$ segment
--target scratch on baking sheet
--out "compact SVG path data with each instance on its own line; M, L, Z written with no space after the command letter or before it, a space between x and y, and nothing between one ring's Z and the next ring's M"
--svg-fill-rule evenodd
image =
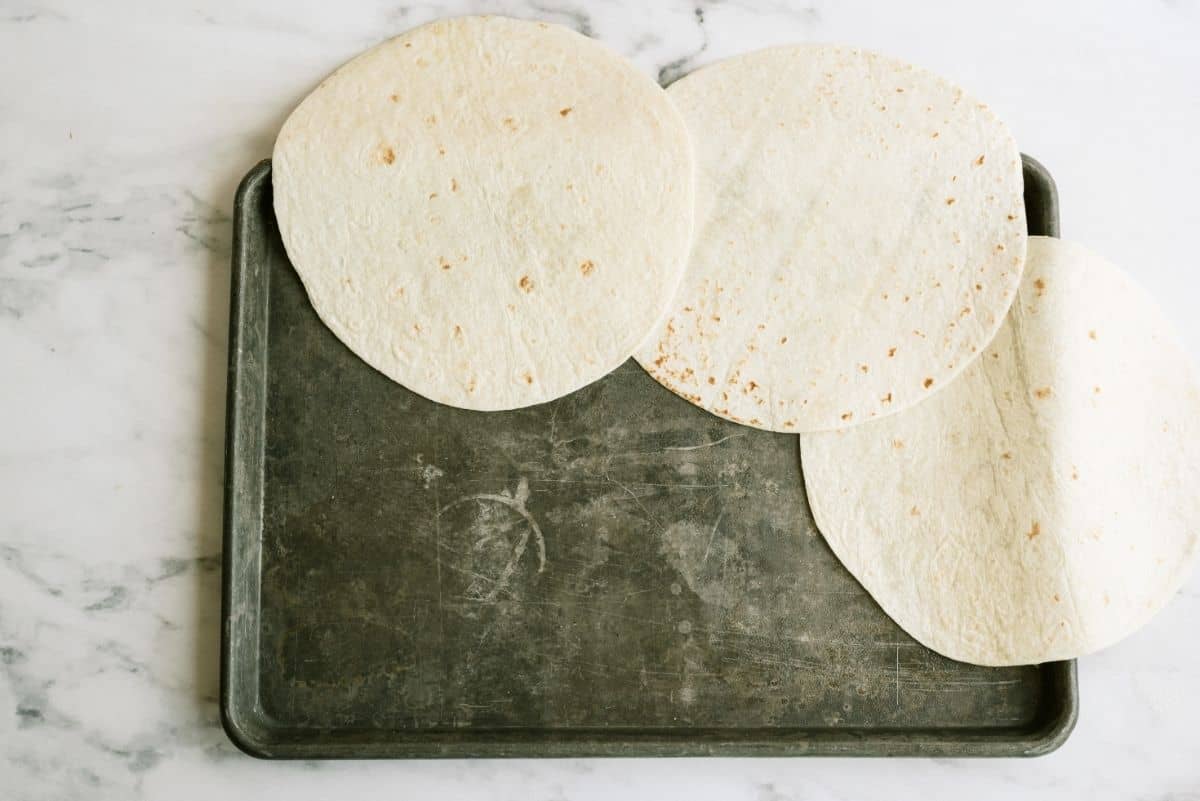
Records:
M725 484L673 483L662 483L634 481L629 484L638 487L650 487L676 489L724 489L731 485ZM606 480L542 479L533 479L532 483L577 484L582 485L601 486L617 482L610 478Z
M606 460L603 476L607 481L621 488L637 505L649 520L660 529L664 528L661 522L654 516L641 501L639 497L632 492L627 486L612 477L608 472L608 463Z
M444 614L442 590L441 532L440 525L440 519L441 513L438 509L439 501L439 491L436 483L433 488L435 511L434 521L435 531L435 555L438 613L439 640L444 642Z
M669 446L662 449L665 451L692 451L716 446L730 440L740 438L746 435L745 433L735 433L707 443L689 446Z
M556 422L559 409L559 404L555 403L553 407L549 423L549 441L552 448L559 443L556 442Z
M702 560L702 564L706 563L710 553L713 542L718 530L720 523L723 518L725 511L723 507L719 513L710 533Z
M506 491L498 494L490 493L475 493L461 497L439 509L437 514L438 518L450 508L469 501L488 501L506 506L519 514L526 522L528 527L515 547L512 555L488 594L481 599L485 602L493 602L505 589L526 549L531 531L535 539L539 559L538 573L542 573L546 565L546 550L544 536L536 520L528 510L526 504L530 496L529 481L522 476L514 493Z
M895 686L895 704L898 709L900 706L900 647L898 644L895 648L894 688Z

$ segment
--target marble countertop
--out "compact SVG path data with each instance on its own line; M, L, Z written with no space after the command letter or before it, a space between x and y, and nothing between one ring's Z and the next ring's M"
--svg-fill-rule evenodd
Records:
M1076 732L1061 750L1040 760L596 760L375 763L266 763L242 756L220 730L216 700L225 371L232 199L240 176L270 151L275 133L292 107L332 68L380 39L435 17L482 10L560 21L604 40L665 81L714 59L773 43L839 41L882 50L950 76L990 103L1012 126L1023 149L1046 163L1060 184L1064 235L1090 245L1133 272L1156 295L1194 350L1200 348L1198 255L1200 163L1200 5L1190 1L1047 3L1030 0L908 3L754 0L642 3L633 0L493 2L199 2L0 0L0 527L0 797L7 799L437 797L548 799L681 796L724 799L873 798L1106 798L1200 798L1200 691L1200 574L1148 628L1105 652L1080 661L1082 711Z

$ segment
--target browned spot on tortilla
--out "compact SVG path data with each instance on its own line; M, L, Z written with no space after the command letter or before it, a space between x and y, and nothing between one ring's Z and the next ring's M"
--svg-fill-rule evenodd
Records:
M570 107L567 107L560 109L559 113L561 117L565 117L569 115L573 109Z
M1040 524L1036 521L1032 523L1032 527L1030 531L1026 533L1026 537L1030 540L1032 540L1041 534Z
M462 336L462 330L460 325L454 325L454 334L457 338Z
M1053 599L1055 603L1059 603L1061 601L1060 596L1060 595L1056 593L1053 595Z
M978 283L977 282L974 286L976 291L981 291L983 288L982 284Z
M1005 460L1011 460L1013 457L1012 452L1006 451L1001 454L1001 458Z
M920 516L920 512L918 507L914 505L910 510L910 516Z
M414 332L418 334L421 333L421 326L418 324L414 323L412 327Z
M395 154L392 148L386 146L380 149L379 159L382 163L390 165L395 162Z
M950 197L945 200L945 204L949 206L949 205L953 205L956 201L955 197Z
M1017 219L1015 215L1011 214L1007 215L1007 217L1008 221L1014 221Z
M528 293L532 291L533 287L533 283L528 275L523 275L519 281L519 286L524 292Z
M841 415L841 419L844 421L849 421L853 416L853 412L846 412Z
M786 344L788 340L788 336L784 336L780 338L779 344Z
M458 189L458 183L455 178L451 178L450 187L452 192L456 192Z
M759 385L754 381L750 380L747 385L748 391L753 391L758 388Z
M442 270L448 270L451 268L451 264L442 256L439 260L440 266Z
M437 124L437 119L436 115L429 115L424 120L426 125L431 127Z
M964 306L960 311L960 317L964 317L970 315L972 311L970 307Z
M755 417L750 419L749 422L752 425L761 425L761 421L759 418Z
M907 303L908 302L910 301L910 297L909 295L905 295L904 297L903 295L903 302Z
M934 379L930 377L924 378L923 384L924 388L928 389L933 385Z
M655 359L654 364L655 366L662 367L668 359L664 354Z
M407 42L403 44L405 48L410 48L412 47L412 43L411 42Z
M1090 339L1095 340L1097 339L1097 334L1095 330L1089 330L1088 335Z
M438 148L438 155L440 156L444 156L446 152L445 148L444 147L439 145Z
M471 378L467 386L467 393L474 393L476 386L476 378Z
M1034 280L1034 284L1036 291L1036 295L1039 297L1043 295L1047 286L1043 278L1038 278Z
M998 243L995 247L996 252L1001 252L1005 251L1005 247L1002 243Z
M1034 390L1034 394L1036 398L1041 399L1045 399L1051 396L1053 390L1049 387L1043 387Z
M720 316L716 315L712 315L711 319L716 322L720 322L721 320Z
M396 103L399 101L399 95L395 93L394 93L390 95L390 98L391 102Z
M512 117L505 117L502 122L507 129L514 132L517 128L516 120Z
M926 338L926 336L922 331L918 330L913 330L913 334L917 336L922 338Z
M906 446L902 439L895 439L891 442L894 449L902 449Z
M795 422L790 420L786 421L782 424L784 428L792 428L795 426Z
M709 376L707 381L709 385L714 385L716 384L716 380L714 376Z
M941 133L937 132L934 132L931 136L931 138L935 139L939 137Z
M438 197L438 193L436 192L432 192L434 193L430 193L429 198L430 200L434 199Z
M1100 394L1101 392L1101 387L1097 385L1093 387L1093 393L1096 394Z
M522 376L527 384L532 384L534 380L532 375L528 371Z
M585 276L590 275L593 271L595 267L593 260L586 260L580 264L580 269L581 273Z
M985 160L985 155L981 154L973 163L977 166L982 166Z
M1078 480L1079 476L1078 470L1076 466L1072 465L1071 476L1072 480Z
M881 403L891 403L893 398L893 394L889 391L886 395L881 398Z
M859 365L859 371L866 375L869 371L869 365L865 364Z
M897 348L895 347L890 347L888 350L887 354L889 358L890 358L894 357L897 350Z

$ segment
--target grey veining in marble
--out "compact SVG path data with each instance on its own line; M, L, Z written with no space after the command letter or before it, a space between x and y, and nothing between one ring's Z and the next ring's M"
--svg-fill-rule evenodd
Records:
M1200 751L1193 732L1200 715L1200 647L1194 635L1200 608L1200 579L1194 579L1164 613L1129 641L1081 662L1082 715L1074 736L1060 752L1035 762L653 761L275 764L253 761L236 751L220 730L216 703L221 490L231 205L237 180L265 155L289 110L331 69L379 39L439 16L484 11L560 21L608 43L664 82L743 50L795 41L838 41L879 49L935 69L968 87L1010 121L1024 150L1044 161L1060 183L1064 235L1093 246L1138 275L1180 325L1188 345L1200 349L1195 234L1200 228L1200 151L1193 142L1200 125L1200 5L1194 2L1043 3L1026 0L885 4L860 1L704 0L695 3L580 0L287 3L0 0L0 521L0 799L442 797L549 799L685 795L720 799L878 798L1194 798L1200 795Z

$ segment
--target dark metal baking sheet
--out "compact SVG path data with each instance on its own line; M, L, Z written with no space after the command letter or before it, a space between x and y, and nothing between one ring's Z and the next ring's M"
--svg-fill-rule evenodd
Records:
M569 397L525 410L486 414L443 407L408 392L358 360L319 322L281 246L271 203L270 164L264 161L245 177L236 201L229 378L222 682L222 718L232 740L252 755L275 758L623 755L1037 755L1057 748L1071 732L1078 710L1074 662L998 669L959 664L928 651L901 632L839 564L814 528L803 490L797 437L748 429L711 416L659 386L632 362ZM1058 235L1055 190L1045 169L1026 159L1026 203L1031 233Z

